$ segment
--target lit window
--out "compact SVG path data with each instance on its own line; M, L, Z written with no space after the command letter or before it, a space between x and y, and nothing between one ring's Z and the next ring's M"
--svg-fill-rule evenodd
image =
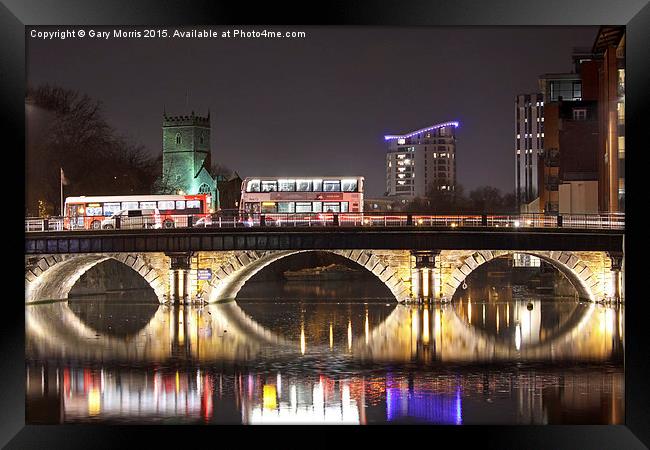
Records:
M277 191L277 181L262 181L261 184L261 192L273 192Z
M347 192L353 192L357 191L357 180L355 179L343 179L341 183L342 191Z
M296 191L296 181L294 180L286 179L288 180L283 179L279 179L278 182L279 191L284 192L292 192Z
M254 180L250 180L247 185L246 191L249 192L260 192L260 181L261 180L258 179Z
M185 200L178 200L174 203L176 203L176 209L178 210L185 209Z
M300 192L307 192L311 191L312 187L312 181L310 180L297 180L296 183L296 190ZM390 168L390 164L389 162L389 166Z
M153 201L143 201L139 203L140 209L155 209L157 206L157 202Z
M405 143L405 139L403 138L399 138L398 141L398 145L406 144Z
M158 209L161 210L174 210L175 208L175 203L172 199L172 201L158 201Z
M201 202L198 200L189 200L186 202L187 208L188 209L200 209L201 205Z
M579 121L586 120L586 109L573 109L573 120Z
M339 180L325 180L323 183L323 191L326 192L340 192L341 190L341 181Z

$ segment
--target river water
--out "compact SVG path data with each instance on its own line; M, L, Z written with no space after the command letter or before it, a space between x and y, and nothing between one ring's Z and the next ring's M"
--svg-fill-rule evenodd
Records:
M449 305L398 305L375 280L307 282L249 281L233 302L202 306L160 306L149 292L135 290L116 295L84 296L66 302L26 306L26 423L68 423L89 422L120 423L292 424L301 423L375 424L386 423L473 424L624 424L623 309L578 302L573 298L502 282L477 281L460 290Z

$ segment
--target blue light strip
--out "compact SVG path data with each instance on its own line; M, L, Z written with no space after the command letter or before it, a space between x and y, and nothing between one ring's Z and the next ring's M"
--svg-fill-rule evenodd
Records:
M387 140L403 138L408 138L421 133L435 129L452 126L456 127L460 126L458 121L452 121L434 125L429 127L425 128L403 135L385 135L383 139Z

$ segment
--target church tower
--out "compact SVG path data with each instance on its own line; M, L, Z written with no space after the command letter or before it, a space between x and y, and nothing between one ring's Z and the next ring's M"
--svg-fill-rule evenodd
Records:
M211 208L218 209L218 194L215 181L210 174L211 159L210 144L210 113L207 117L197 116L193 110L189 116L170 116L163 112L163 164L162 185L165 193L177 193L181 191L187 194L207 193L211 195Z

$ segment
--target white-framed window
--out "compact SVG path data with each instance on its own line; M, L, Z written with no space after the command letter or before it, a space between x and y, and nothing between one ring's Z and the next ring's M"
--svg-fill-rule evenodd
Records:
M297 180L296 183L296 190L300 192L308 192L312 190L312 181L310 180Z
M157 202L155 201L142 201L140 202L139 203L140 209L155 209L157 206Z
M312 202L296 202L295 205L295 212L298 213L307 213L312 212Z
M122 202L121 209L126 210L133 210L138 209L139 205L138 206L138 202Z
M327 180L323 181L323 191L326 192L340 192L341 190L341 181L339 180Z
M187 209L200 209L201 205L201 204L200 200L188 200L186 203Z
M185 209L185 200L177 200L175 203L175 209L180 210Z
M274 181L262 181L261 184L261 192L273 192L277 191L277 181L273 180Z
M174 210L175 208L175 202L172 200L168 201L158 201L158 209L161 210Z
M312 202L312 211L315 212L322 212L323 208L323 202L319 202Z
M277 205L278 209L276 210L280 213L291 213L295 212L295 203L293 202L278 202Z
M103 214L104 216L108 217L113 215L113 214L121 209L121 206L119 202L114 202L116 203L104 203Z
M323 202L323 208L325 212L336 212L334 213L340 212L340 203L338 202Z
M247 192L260 192L260 180L258 179L254 179L256 180L252 180L248 181L246 189Z

